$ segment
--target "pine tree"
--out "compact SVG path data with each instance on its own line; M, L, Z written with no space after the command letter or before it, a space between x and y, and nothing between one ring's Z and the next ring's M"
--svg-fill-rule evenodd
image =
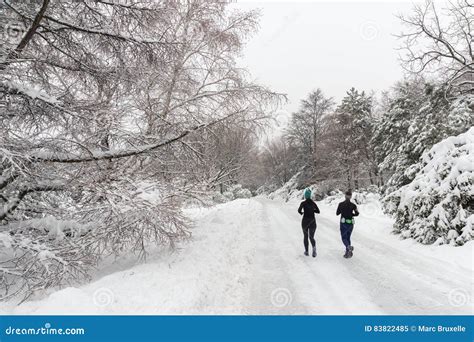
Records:
M395 217L394 231L405 238L411 237L424 244L446 244L461 245L474 238L474 208L473 203L474 173L472 165L474 165L474 157L472 153L474 149L474 128L470 128L468 131L456 136L449 137L436 144L422 155L419 162L415 164L410 168L414 176L410 183L391 193L384 198L386 210Z
M342 164L344 177L347 181L347 187L359 187L358 177L367 171L369 175L377 174L375 160L370 148L369 142L371 138L373 129L372 106L372 97L367 95L364 91L360 92L353 88L351 88L343 99L329 123L331 127L327 133L332 142L330 143L332 151Z
M467 130L474 122L471 96L466 94L451 104L446 97L446 89L442 86L436 86L429 84L419 85L412 83L404 83L397 86L389 109L378 122L371 142L378 162L382 170L392 174L385 188L387 194L409 183L416 174L406 171L414 169L409 168L418 162L422 154L438 142L449 136L458 134Z

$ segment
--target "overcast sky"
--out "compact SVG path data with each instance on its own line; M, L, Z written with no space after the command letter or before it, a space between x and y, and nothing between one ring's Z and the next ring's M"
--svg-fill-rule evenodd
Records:
M300 101L313 89L320 87L326 94L340 100L348 89L352 87L362 90L379 92L390 87L394 82L402 78L403 72L398 62L397 41L393 34L400 32L402 28L395 14L409 12L412 7L412 2L320 2L276 2L238 1L233 7L244 9L261 8L260 31L250 40L245 48L241 64L249 69L255 79L277 91L288 94L290 102L283 108L282 112L291 112L297 109Z

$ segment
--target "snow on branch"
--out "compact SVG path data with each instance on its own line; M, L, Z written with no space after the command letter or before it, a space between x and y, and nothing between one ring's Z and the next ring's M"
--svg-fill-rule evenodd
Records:
M27 158L34 161L43 162L70 163L77 163L94 161L118 159L143 154L176 142L182 139L191 133L202 129L210 127L242 112L243 111L237 111L226 116L208 123L203 123L186 130L175 136L158 142L157 143L138 146L131 148L118 150L98 151L91 151L87 154L76 155L71 153L48 153L44 152L35 154L29 154Z
M92 151L88 154L83 154L77 155L70 153L65 153L45 152L34 154L29 154L27 158L34 161L43 162L70 163L75 163L115 159L133 156L142 154L170 144L183 138L192 132L206 126L205 124L201 124L190 129L185 130L178 135L153 144L142 145L132 148L118 150L98 151Z
M43 183L45 182L23 187L18 190L17 194L8 199L8 201L3 205L3 209L0 210L0 221L4 219L12 212L16 209L25 196L31 193L35 192L56 191L64 189L64 184L57 182L51 182Z
M387 211L395 216L394 230L404 238L411 237L424 244L443 244L462 245L474 238L474 215L472 208L474 181L474 157L472 153L474 149L474 128L470 128L468 131L457 136L452 136L436 144L428 151L424 153L419 162L406 170L406 173L415 173L413 181L390 194L384 198Z
M140 38L140 39L129 36L124 35L101 30L96 30L89 28L82 27L60 20L47 15L45 15L44 18L55 23L63 26L70 29L81 32L90 34L99 35L105 36L113 39L135 43L144 44L151 44L166 45L171 43L161 41L157 40L146 39Z

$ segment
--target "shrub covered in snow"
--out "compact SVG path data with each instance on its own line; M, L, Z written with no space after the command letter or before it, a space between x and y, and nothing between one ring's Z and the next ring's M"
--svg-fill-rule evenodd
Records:
M299 181L298 180L299 176L299 172L298 174L294 175L291 179L278 189L270 193L268 196L271 199L281 199L287 202L288 201L295 198L302 198L303 194L301 190L298 185Z
M335 201L342 201L344 198L344 192L339 189L333 181L321 181L317 183L309 185L305 187L299 184L299 174L294 176L280 188L267 195L271 199L283 200L286 202L294 200L303 200L303 190L308 187L312 192L312 199L316 201L324 200L327 203L331 203ZM353 192L353 201L358 204L363 204L375 202L380 200L380 196L377 187L371 185L370 187Z
M218 191L216 191L212 193L210 197L211 201L211 203L224 203L228 201L228 199L222 194Z
M358 205L371 204L377 203L377 206L379 206L378 203L380 203L380 197L379 193L371 188L367 189L353 191L352 201ZM337 190L331 192L326 198L325 196L324 202L328 204L332 204L340 202L344 200L345 196L344 192L340 191L341 190Z
M369 189L367 190L363 190L355 191L353 194L352 201L356 203L357 204L365 204L370 203L377 202L380 200L380 196L378 192L374 190Z
M252 194L250 190L242 187L242 185L238 184L231 188L232 193L234 194L234 198L238 199L239 198L248 198L252 197Z
M447 243L460 246L474 237L473 227L474 223L474 128L470 128L468 131L457 136L450 137L436 144L427 152L422 155L420 162L406 170L407 176L414 180L385 197L384 201L386 210L395 216L394 230L405 238L412 237L425 244L442 244Z
M214 203L223 203L237 199L244 198L249 198L253 196L252 192L248 189L244 188L241 184L235 184L222 193L216 191L211 194L211 201Z
M42 217L20 217L18 211L9 217L23 219L11 219L0 226L0 299L5 299L21 295L28 296L39 290L57 286L88 278L88 272L100 259L103 255L118 255L125 252L133 252L142 257L146 255L150 244L168 244L173 245L175 241L188 236L187 222L182 214L173 188L160 184L150 184L146 182L128 183L127 191L114 191L110 184L107 192L102 192L100 198L92 198L86 193L75 193L77 200L73 203L69 203L66 196L52 193L40 199L43 204L47 201L57 204L55 210L43 213ZM30 200L23 200L22 205L29 207L33 205ZM101 201L101 207L96 206L97 201Z
M241 184L236 184L226 189L228 190L223 193L224 198L228 200L229 201L236 199L243 198L248 198L252 197L252 193L249 189L243 188Z

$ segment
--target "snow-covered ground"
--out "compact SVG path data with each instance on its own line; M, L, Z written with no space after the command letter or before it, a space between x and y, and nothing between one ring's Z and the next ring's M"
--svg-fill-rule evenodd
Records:
M357 220L353 235L354 255L353 259L344 259L335 210L336 200L318 202L322 214L317 216L318 227L316 233L318 252L317 258L303 256L302 234L296 199L285 202L277 198L273 200L262 198L240 199L203 210L189 210L188 214L197 220L192 239L182 244L177 251L162 251L151 256L147 263L126 266L122 263L111 264L99 272L102 276L89 284L78 288L70 287L52 293L41 300L26 302L19 306L1 303L0 313L17 314L473 314L473 241L461 247L443 246L423 246L411 240L402 240L390 233L392 221L382 215L377 200L359 206L361 215Z

